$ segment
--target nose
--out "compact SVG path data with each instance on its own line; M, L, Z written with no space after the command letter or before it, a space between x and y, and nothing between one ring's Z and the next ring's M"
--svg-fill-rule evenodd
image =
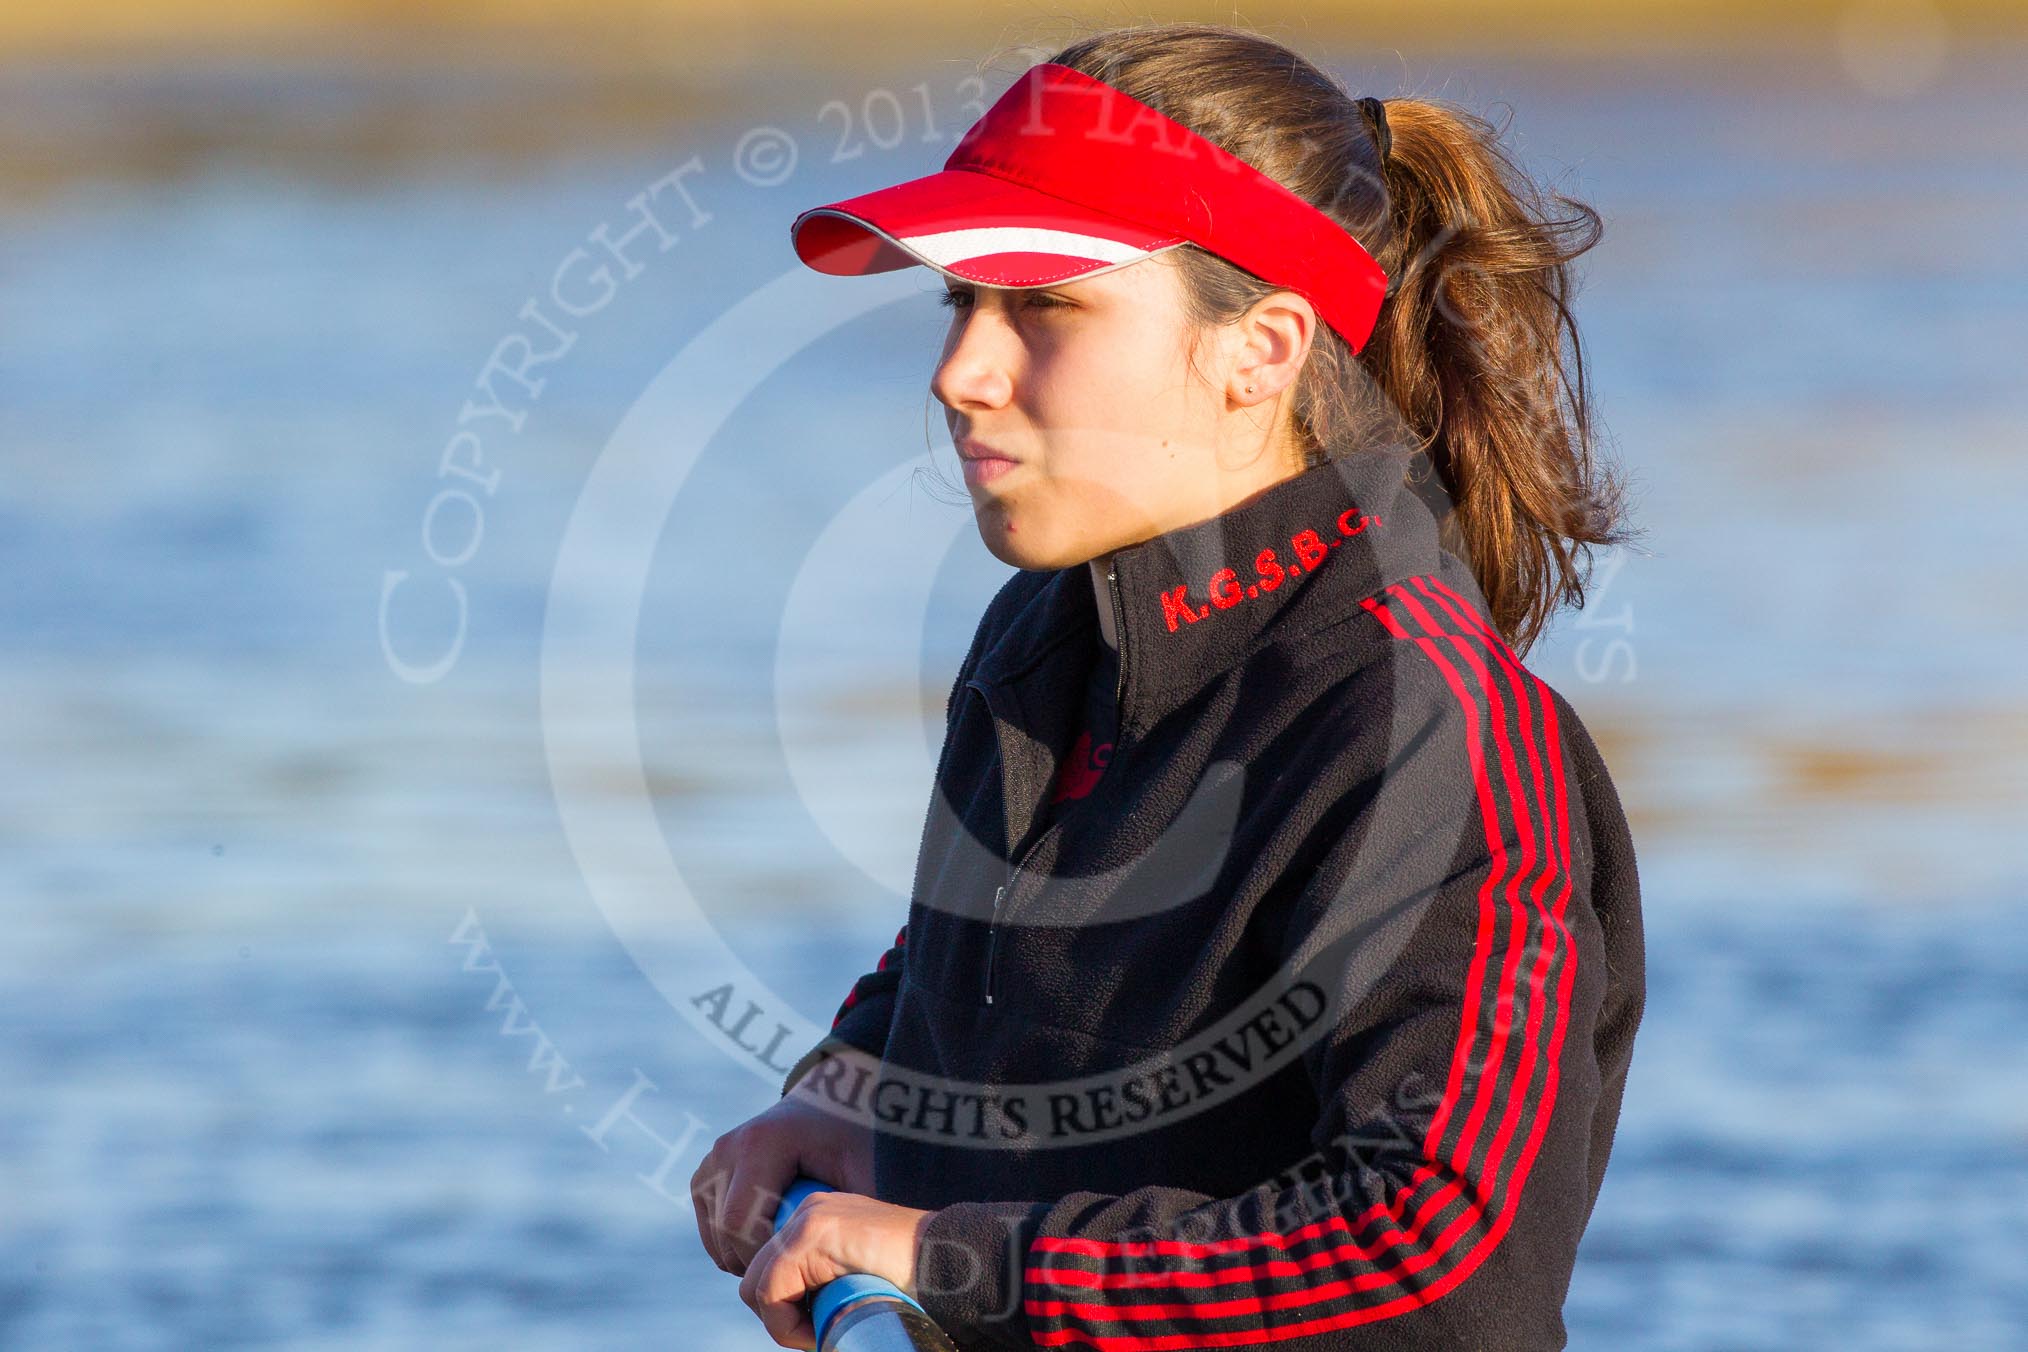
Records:
M975 301L971 307L954 315L942 356L932 380L932 392L948 410L1001 407L1011 401L1017 342L1007 324Z

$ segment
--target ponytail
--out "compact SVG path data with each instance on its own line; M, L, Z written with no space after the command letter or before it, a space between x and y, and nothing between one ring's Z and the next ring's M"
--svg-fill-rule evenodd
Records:
M1332 328L1319 325L1292 401L1291 432L1309 466L1379 444L1402 444L1426 458L1435 482L1416 485L1437 511L1443 544L1470 566L1501 635L1524 654L1564 603L1582 607L1592 548L1624 543L1622 480L1596 463L1589 394L1572 302L1571 262L1596 244L1603 226L1593 207L1557 194L1561 217L1500 145L1500 132L1478 116L1431 98L1357 100L1303 57L1261 35L1222 25L1181 23L1120 28L1087 36L1050 58L1114 86L1246 161L1339 221L1372 253L1391 280L1374 332L1357 355ZM1190 318L1199 325L1230 322L1275 287L1192 244L1178 248Z
M1570 214L1558 217L1545 210L1540 194L1500 147L1498 131L1477 116L1421 97L1386 101L1392 146L1385 169L1389 228L1380 261L1394 283L1362 358L1389 402L1420 438L1453 505L1445 543L1471 564L1496 624L1517 650L1526 651L1564 600L1582 606L1584 585L1574 561L1579 550L1623 542L1621 482L1595 472L1589 395L1572 299L1571 261L1597 244L1603 225L1593 207L1558 196Z

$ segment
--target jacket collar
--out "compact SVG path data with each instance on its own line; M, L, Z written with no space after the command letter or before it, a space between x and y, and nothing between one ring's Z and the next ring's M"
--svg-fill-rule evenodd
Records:
M1129 742L1269 641L1303 634L1355 612L1358 601L1406 578L1436 571L1440 551L1437 518L1404 476L1411 464L1428 465L1420 454L1364 448L1305 470L1204 521L1166 532L1113 553L1111 590L1120 652L1119 738ZM1033 691L1045 686L1050 700L1080 689L1099 633L1091 569L1083 563L1051 572L981 656L971 679L984 690Z

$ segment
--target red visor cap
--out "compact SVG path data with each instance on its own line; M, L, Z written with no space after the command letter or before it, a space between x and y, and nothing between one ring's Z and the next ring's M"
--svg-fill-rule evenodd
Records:
M796 254L807 266L832 275L864 275L920 264L977 284L1014 288L1044 286L1103 273L1191 241L1273 283L1303 293L1357 352L1370 334L1387 284L1385 274L1344 227L1270 177L1132 97L1069 67L1043 62L1017 79L958 143L942 171L802 212L790 227Z

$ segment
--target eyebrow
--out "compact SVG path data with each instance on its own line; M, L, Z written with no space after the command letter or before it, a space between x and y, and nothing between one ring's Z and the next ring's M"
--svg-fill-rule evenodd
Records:
M1047 292L1069 296L1073 294L1062 284L1048 284L1019 287L1004 287L947 277L944 281L944 289L948 292L971 290L1015 296L1026 293Z

